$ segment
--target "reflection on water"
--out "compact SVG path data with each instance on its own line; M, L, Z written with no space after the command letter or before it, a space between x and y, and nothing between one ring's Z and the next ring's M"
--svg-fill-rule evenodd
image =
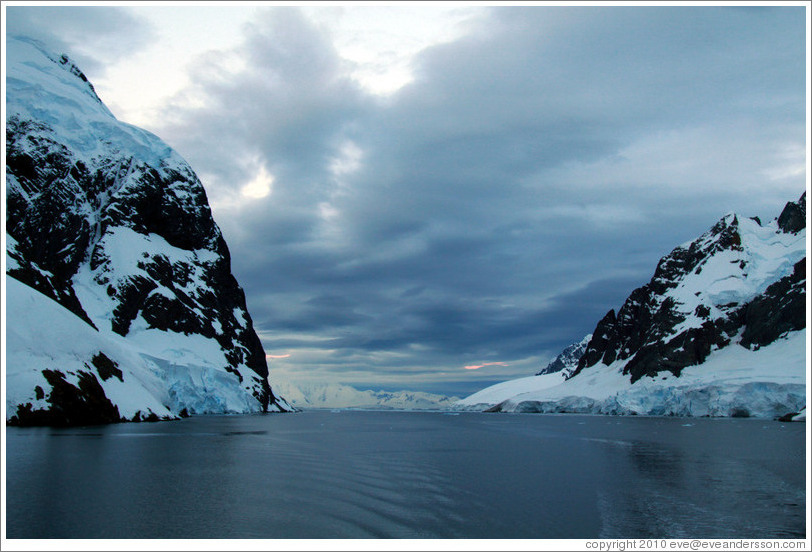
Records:
M746 448L724 447L730 440L726 433L740 438L738 427L725 420L706 421L717 426L702 427L700 433L676 431L668 440L617 442L605 449L607 475L615 479L614 483L604 487L599 496L602 524L600 535L606 539L621 535L679 538L703 537L734 538L749 535L753 537L804 538L805 497L803 473L804 455L803 440L795 448L782 446L781 431L786 427L778 424L763 427L762 422L747 422L745 435L751 433L754 441ZM773 472L782 464L795 464L800 471L789 479ZM653 420L664 426L663 420ZM681 427L696 426L683 423Z
M805 523L804 425L750 420L695 420L690 425L678 419L484 414L476 413L334 412L325 411L286 415L192 418L170 423L131 424L68 430L7 428L7 533L9 538L425 538L753 537L803 537Z
M770 534L782 538L804 538L804 509L797 507L805 502L805 494L801 486L793 486L769 471L733 456L688 458L684 455L668 456L670 451L660 451L650 456L647 451L636 451L631 457L641 476L635 480L637 491L634 495L625 495L628 500L623 509L646 511L647 515L638 520L619 520L614 516L614 528L609 521L605 530L608 534L616 534L635 529L638 534L655 536L660 535L688 538L697 533L732 538L745 534L758 535ZM610 512L615 511L616 505L605 512L607 521L613 518ZM747 516L746 512L759 512L767 515Z

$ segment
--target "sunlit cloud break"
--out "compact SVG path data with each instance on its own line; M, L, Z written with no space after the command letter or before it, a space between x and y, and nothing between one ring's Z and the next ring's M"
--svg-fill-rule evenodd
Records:
M473 365L465 366L464 369L469 370L474 370L482 368L488 366L503 366L505 367L510 366L506 363L502 362L491 362L489 363L485 363L478 365Z
M269 195L271 192L274 179L272 175L268 173L264 166L259 166L258 170L253 179L244 185L241 189L241 194L246 197L256 199L260 199Z
M292 355L288 354L278 355L266 354L266 359L281 359L288 358Z

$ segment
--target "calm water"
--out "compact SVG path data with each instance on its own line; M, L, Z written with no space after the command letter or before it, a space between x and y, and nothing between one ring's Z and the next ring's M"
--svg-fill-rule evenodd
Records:
M200 417L175 422L67 429L7 429L7 538L516 538L711 537L792 538L805 536L805 424L784 424L772 421L521 415L460 413L314 411L291 415Z

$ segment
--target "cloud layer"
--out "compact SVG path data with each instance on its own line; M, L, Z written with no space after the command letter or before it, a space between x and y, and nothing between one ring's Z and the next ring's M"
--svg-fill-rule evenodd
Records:
M7 35L24 35L46 42L51 48L65 52L81 66L85 73L103 73L104 68L127 58L155 38L151 28L146 21L122 8L107 6L94 7L68 6L33 7L10 6L5 10Z
M750 9L705 7L499 7L486 10L464 36L424 49L411 59L412 81L389 96L376 95L351 77L357 68L339 55L332 34L297 8L270 8L245 29L243 42L235 51L210 53L195 61L190 87L166 106L162 127L153 129L187 158L203 180L232 253L235 274L245 289L250 310L271 359L272 377L334 380L371 387L410 388L461 395L493 382L534 373L559 350L589 332L608 309L617 308L630 291L650 278L657 260L675 246L703 232L728 211L771 218L805 187L805 24L803 8Z

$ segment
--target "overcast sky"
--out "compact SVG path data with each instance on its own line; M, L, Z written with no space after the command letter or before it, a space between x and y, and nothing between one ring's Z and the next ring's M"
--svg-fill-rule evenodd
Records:
M8 7L7 34L30 33L74 57L118 118L153 131L185 157L200 176L232 254L234 273L246 292L249 309L269 357L271 380L336 381L364 388L409 389L464 395L495 382L535 373L565 346L591 332L600 318L651 277L659 257L703 232L729 211L770 219L806 189L805 62L808 15L802 3L786 7L637 6L623 7L436 5L279 7L255 3L204 8L186 3L173 7Z

